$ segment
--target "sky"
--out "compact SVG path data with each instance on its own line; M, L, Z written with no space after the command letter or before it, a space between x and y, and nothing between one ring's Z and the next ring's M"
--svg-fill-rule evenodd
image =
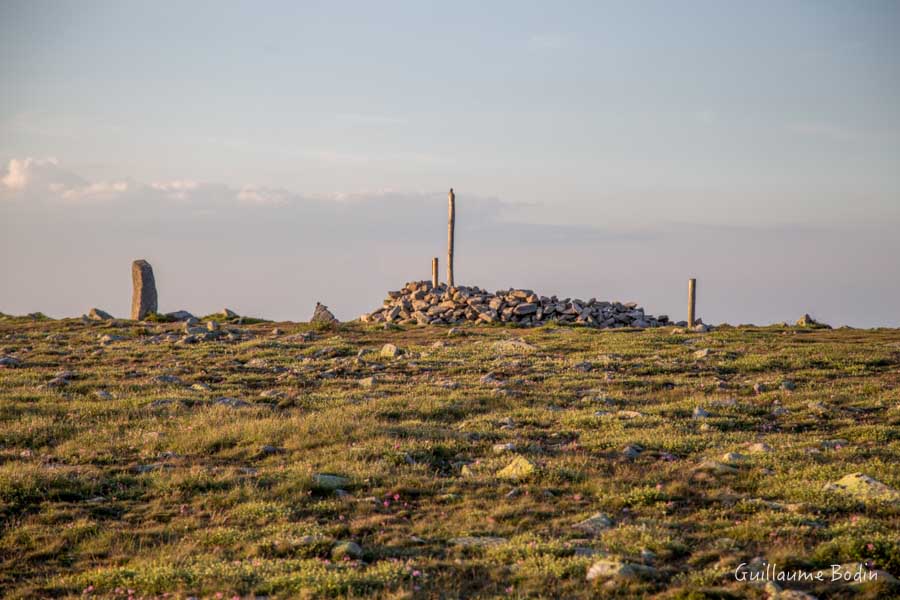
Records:
M431 256L446 262L446 190L457 192L456 282L495 290L521 286L548 295L638 302L650 313L685 319L687 278L698 278L698 313L707 323L758 324L797 320L804 312L833 325L900 326L900 40L900 2L706 2L175 2L3 0L0 17L0 312L77 316L96 306L122 317L130 312L130 261L143 257L154 266L162 311L187 310L199 315L229 307L239 313L281 320L308 320L318 300L347 320L380 306L386 291L429 276Z

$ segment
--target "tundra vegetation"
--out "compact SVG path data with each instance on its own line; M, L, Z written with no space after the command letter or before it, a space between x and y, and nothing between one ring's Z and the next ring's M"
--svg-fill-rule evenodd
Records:
M183 323L32 317L0 317L0 595L11 598L54 597L533 597L788 598L792 587L822 598L885 598L900 593L891 576L900 572L900 330L721 327L701 334L667 327L601 330L549 322L537 327L492 326L424 327L411 325L262 323L224 319L190 334ZM765 584L734 575L737 567L763 573L765 560L788 572L862 563L875 581L806 581Z

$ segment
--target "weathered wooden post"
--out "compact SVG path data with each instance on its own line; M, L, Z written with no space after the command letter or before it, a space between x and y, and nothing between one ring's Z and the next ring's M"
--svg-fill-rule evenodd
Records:
M447 284L448 288L454 286L454 274L453 270L454 248L455 205L455 197L452 187L448 195L448 240L447 273Z
M696 278L690 278L688 284L688 327L692 328L695 324L696 294Z
M439 271L438 258L434 257L432 260L432 284L433 288L437 288L439 284Z

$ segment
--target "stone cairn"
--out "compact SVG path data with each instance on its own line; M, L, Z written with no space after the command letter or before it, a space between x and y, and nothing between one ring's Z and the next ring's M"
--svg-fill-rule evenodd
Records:
M601 328L620 328L624 327L645 328L671 325L666 314L655 317L646 314L637 304L576 299L539 296L530 290L512 289L490 293L480 288L463 286L451 287L441 284L436 287L429 281L408 282L400 291L390 291L381 308L361 316L360 321L368 323L381 323L443 325L453 325L468 322L497 323L516 323L524 325L537 325L553 320L563 324L580 324Z

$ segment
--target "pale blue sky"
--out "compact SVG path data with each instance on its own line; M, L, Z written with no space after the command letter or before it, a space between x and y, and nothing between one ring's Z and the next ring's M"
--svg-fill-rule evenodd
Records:
M0 311L74 315L96 305L127 313L130 259L145 257L159 273L162 309L204 312L226 305L276 318L306 319L316 299L331 305L346 319L379 304L385 290L428 274L430 255L443 256L444 196L450 185L458 190L460 218L458 281L492 287L529 286L548 293L638 301L652 311L683 317L684 279L701 279L701 312L707 321L756 322L795 319L807 310L835 323L900 325L900 39L900 2L456 2L452 3L222 2L5 2L0 5L0 215L4 238Z

